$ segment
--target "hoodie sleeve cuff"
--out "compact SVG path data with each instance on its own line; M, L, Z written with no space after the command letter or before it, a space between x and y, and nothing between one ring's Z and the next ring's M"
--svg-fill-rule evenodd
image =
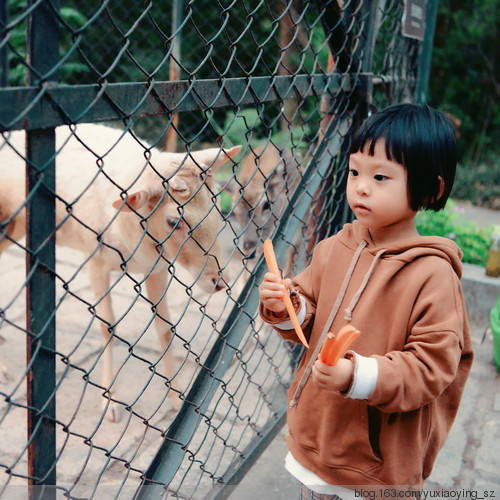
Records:
M263 320L274 327L280 330L287 331L294 330L294 327L290 319L286 319L288 316L282 319L281 318L277 318L268 310L263 308L262 301L259 306L260 313ZM304 322L306 315L306 300L299 294L295 294L292 299L299 323L301 324Z
M351 351L347 355L354 363L354 374L352 383L346 395L346 398L367 400L371 396L376 384L378 376L378 365L375 358L365 357Z
M306 302L304 298L299 294L300 304L300 308L297 314L297 318L300 325L304 322L306 315ZM281 330L285 331L294 330L293 324L291 320L286 320L278 324L273 325Z

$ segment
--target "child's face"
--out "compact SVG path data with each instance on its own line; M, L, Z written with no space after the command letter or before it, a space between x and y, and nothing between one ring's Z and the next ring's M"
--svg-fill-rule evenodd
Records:
M359 222L370 230L373 238L378 240L397 239L410 236L416 232L414 220L416 212L411 209L408 195L407 172L404 166L388 159L385 152L385 143L380 140L376 143L373 157L368 154L368 146L364 151L351 154L349 162L349 174L347 184L347 198L350 206Z

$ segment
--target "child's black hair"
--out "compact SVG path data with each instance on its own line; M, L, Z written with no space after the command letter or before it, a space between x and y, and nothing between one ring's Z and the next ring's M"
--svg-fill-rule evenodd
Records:
M451 122L444 114L427 105L399 104L387 108L368 117L353 137L350 154L363 151L373 156L376 142L384 140L387 158L404 166L407 171L410 206L413 210L428 209L439 211L444 207L452 189L457 165L457 148L455 131ZM439 176L444 180L444 191L439 197L440 187Z

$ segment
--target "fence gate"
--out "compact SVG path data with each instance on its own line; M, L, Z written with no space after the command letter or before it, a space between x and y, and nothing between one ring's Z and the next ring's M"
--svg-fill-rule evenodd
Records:
M371 109L399 101L425 101L437 1L246 0L220 1L4 0L0 2L0 128L0 498L225 498L285 422L285 396L301 350L282 340L258 319L258 286L266 269L261 252L263 239L272 237L283 275L294 275L308 263L314 243L333 233L350 217L344 197L345 169L350 134Z

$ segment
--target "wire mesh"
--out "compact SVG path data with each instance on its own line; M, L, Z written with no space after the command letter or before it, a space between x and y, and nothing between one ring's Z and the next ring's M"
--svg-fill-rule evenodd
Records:
M9 0L1 11L0 172L0 498L23 498L47 491L70 498L210 498L227 495L224 488L284 420L286 392L302 350L281 339L259 319L257 288L265 270L261 249L265 238L273 238L284 276L291 276L307 266L315 242L335 232L350 216L344 199L345 169L351 131L372 107L415 98L421 42L402 36L401 27L406 1L392 0L369 2L236 0L231 2L174 0L136 2ZM57 54L32 56L35 45L58 35ZM47 217L53 207L56 222Z

